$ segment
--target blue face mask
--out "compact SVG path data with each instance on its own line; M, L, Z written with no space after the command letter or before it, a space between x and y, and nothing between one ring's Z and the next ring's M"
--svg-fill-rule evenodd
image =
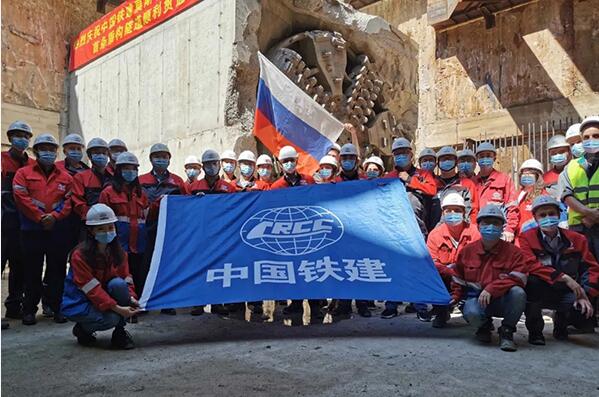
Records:
M446 224L453 226L463 223L464 217L462 213L458 213L452 212L444 215L444 220Z
M485 224L487 225L483 225L479 226L479 230L483 240L490 241L498 240L501 236L503 231L503 227L490 224Z
M535 184L536 183L536 179L534 176L528 175L522 175L520 179L520 184L523 186L530 186Z
M97 241L102 244L108 244L113 241L116 236L117 235L115 231L110 231L112 232L100 232L96 233L94 237L95 237L96 241Z
M473 172L473 164L469 162L463 162L458 164L458 169L459 171L464 173L469 174Z
M452 159L450 160L445 160L440 162L439 164L439 168L443 171L448 171L452 170L455 167L456 161Z
M46 165L53 165L57 157L57 153L56 152L48 151L38 151L38 159L41 164Z
M599 139L586 139L588 140L584 140L582 144L584 149L586 153L593 154L598 152L599 150Z
M421 164L421 168L424 170L431 172L435 169L436 165L435 161L423 161Z
M248 177L254 174L254 169L253 167L246 164L241 164L240 167L240 172L244 177Z
M13 137L11 143L12 147L20 151L23 151L28 148L29 144L29 140L28 138L18 137Z
M320 176L324 179L327 179L331 177L332 175L332 171L331 169L323 168L319 170L319 172Z
M138 176L138 171L136 170L122 170L121 173L122 176L125 181L129 183L133 182Z
M294 161L288 161L283 163L283 169L288 173L292 173L295 171L296 167L296 162Z
M224 171L224 172L229 173L233 173L235 169L235 164L228 162L223 162L223 166L222 167Z
M342 160L341 163L342 169L345 171L351 171L355 168L356 162L357 161L352 159L350 160Z
M154 169L161 170L166 170L168 167L170 163L170 161L169 159L159 158L155 158L151 160L152 166L153 164Z
M266 168L259 168L258 171L259 176L263 178L269 177L270 176L272 172L270 169Z
M205 174L212 177L213 177L219 174L220 168L218 164L211 164L209 165L205 165L203 166Z
M67 152L67 157L71 160L76 163L78 163L82 160L83 156L83 153L80 151L75 150L71 150Z
M571 149L572 153L575 158L578 158L584 155L585 151L581 142L576 144L572 145Z
M92 154L91 158L92 164L103 169L108 163L108 156L104 154Z
M538 223L541 228L547 230L555 228L559 223L560 222L559 217L555 216L549 216L542 218Z
M492 167L494 163L494 159L490 157L486 157L478 159L478 163L481 168L488 168Z
M559 153L561 154L556 154L552 156L551 155L550 162L554 165L560 165L566 162L567 160L567 155L563 153Z
M405 154L394 155L394 160L395 166L402 168L406 167L410 164L410 160L409 155Z
M186 174L187 175L189 179L193 179L197 177L200 173L200 171L194 168L190 168L185 170Z
M375 170L370 170L366 172L366 174L368 179L374 179L379 177L380 175L379 171Z

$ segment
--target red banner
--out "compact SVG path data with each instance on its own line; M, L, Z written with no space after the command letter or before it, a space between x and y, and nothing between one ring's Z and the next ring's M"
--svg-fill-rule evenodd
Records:
M106 54L134 38L149 30L201 1L202 0L128 0L104 16L82 31L74 40L71 47L69 70L73 71Z

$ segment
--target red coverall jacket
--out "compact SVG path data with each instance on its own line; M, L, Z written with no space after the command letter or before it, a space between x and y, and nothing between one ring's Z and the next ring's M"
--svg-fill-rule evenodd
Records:
M139 182L146 193L150 203L150 207L147 219L153 222L157 221L160 204L160 200L163 195L184 195L189 194L188 188L182 178L177 175L167 171L166 178L161 181L158 180L152 170L151 172L139 176Z
M476 225L477 221L476 220L477 215L480 208L479 205L479 200L477 187L475 183L469 178L463 177L458 178L454 183L450 184L446 184L444 180L439 177L435 177L434 179L437 187L437 191L440 192L446 189L449 191L450 190L460 193L460 190L467 189L469 194L470 202L470 213L469 215L470 223ZM461 195L464 197L464 194Z
M277 189L298 186L304 186L316 183L315 182L313 177L309 175L299 173L299 178L294 184L288 179L286 173L282 176L271 185L270 189Z
M210 186L205 178L200 179L193 182L190 188L192 196L198 193L210 194L229 193L236 193L236 187L231 183L227 182L223 179L219 177L215 183L212 187Z
M105 169L105 173L103 175L90 168L90 169L84 171L76 174L73 178L73 186L72 199L73 211L79 216L81 220L85 220L88 211L91 206L98 203L98 201L101 191L110 184L113 174L108 171L108 168Z
M559 228L562 242L562 247L559 254L554 256L546 249L542 240L542 235L539 228L534 228L520 235L517 242L521 249L531 262L530 274L538 277L547 283L552 284L565 273L578 282L586 291L590 297L599 296L599 264L589 249L588 243L585 236L576 232L565 229Z
M531 263L520 249L513 244L500 240L490 251L486 252L481 238L465 246L460 252L457 259L452 282L452 298L457 301L464 297L468 289L472 289L478 292L485 290L491 294L492 298L497 298L502 296L515 286L524 288Z
M15 149L11 149L1 153L1 213L2 231L4 232L10 229L14 230L19 228L19 219L13 194L13 180L16 173L20 168L37 163L25 153L23 158L17 158Z
M407 172L410 176L406 183L406 190L411 191L409 190L417 191L426 196L434 196L437 192L437 186L432 173L412 166ZM396 169L387 173L384 177L387 178L399 178L400 171Z
M71 212L71 202L70 197L73 180L69 174L54 167L47 176L38 164L33 164L19 169L16 173L13 182L13 190L16 206L23 217L21 225L23 230L36 229L41 229L40 221L43 215L50 214L58 221L65 219Z
M430 232L427 239L427 245L435 266L444 280L450 280L454 274L453 269L456 263L458 255L463 248L468 244L481 238L476 224L467 224L460 237L457 248L453 243L448 227L445 223L441 223Z
M512 233L516 233L519 221L517 198L513 182L510 176L494 169L485 181L480 175L474 176L474 181L477 187L480 209L489 204L494 204L505 207L507 220L505 230Z
M66 161L64 160L59 160L61 161L56 161L55 166L61 170L66 172L70 174L69 175L73 176L77 174L86 170L90 169L90 167L86 164L82 162L80 162L81 168L73 168L67 165Z

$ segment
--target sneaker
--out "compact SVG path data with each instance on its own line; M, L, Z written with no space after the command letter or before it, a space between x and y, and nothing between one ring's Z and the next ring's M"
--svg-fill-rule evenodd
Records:
M290 305L286 306L282 311L284 315L303 313L303 306L302 301L297 301L293 300Z
M428 311L420 311L418 312L417 313L417 319L423 322L431 322L432 318L432 314Z
M59 312L55 312L53 316L53 321L56 323L60 324L65 323L68 321L66 317L61 313Z
M22 323L25 325L35 325L37 322L35 315L36 314L24 314L22 319Z
M384 309L382 313L381 314L381 318L386 319L390 319L397 316L398 314L396 309Z
M54 317L55 313L51 307L45 304L42 304L42 313L44 317L49 317L47 318Z
M196 306L190 311L190 315L195 316L199 316L204 314L204 306Z
M491 343L492 340L491 335L491 331L488 327L484 326L478 328L475 334L476 339L480 342L483 343Z
M117 349L128 350L133 349L135 346L131 336L123 327L116 326L112 334L111 342L111 346Z
M528 339L528 343L534 345L543 346L546 344L545 339L542 333L529 333Z
M437 314L434 318L432 322L432 327L437 328L442 328L446 327L447 323L450 319L451 317L449 311L444 311L444 312Z
M84 346L89 346L93 345L96 341L96 339L93 333L91 334L87 333L82 327L79 323L76 323L72 331L73 335L77 338L77 342L81 345Z
M502 351L513 352L517 351L517 347L513 340L514 329L504 326L500 326L498 331L500 338L500 348Z
M175 315L177 314L175 309L169 308L165 309L161 309L160 313L162 314L171 315Z

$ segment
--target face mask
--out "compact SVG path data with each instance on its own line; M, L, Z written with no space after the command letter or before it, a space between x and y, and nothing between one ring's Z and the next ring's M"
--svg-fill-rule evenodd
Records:
M100 232L96 233L94 237L95 237L96 241L97 241L102 244L107 244L113 241L116 236L116 232L114 231L110 231L112 232Z
M166 170L168 167L170 163L170 160L168 159L160 158L156 158L151 160L153 167L158 170Z
M435 169L436 165L437 164L433 161L425 161L421 163L421 168L424 170L431 172Z
M292 173L295 171L296 167L296 162L294 161L288 161L284 163L283 164L283 169L288 173Z
M189 179L193 179L197 177L200 173L200 171L194 168L190 168L185 170L186 174L187 175Z
M583 143L582 144L585 152L591 154L597 153L599 150L599 140L595 139L590 139L583 141Z
M232 163L228 162L224 162L223 164L223 168L224 172L229 173L233 173L235 169L235 165Z
M74 162L78 163L79 162L81 161L83 157L83 153L80 151L72 150L67 152L67 157Z
M551 155L550 162L554 165L560 165L567 161L567 155L563 153L559 153L561 154L556 154L552 156Z
M453 226L457 225L462 223L464 218L462 213L456 213L452 212L444 215L444 220L446 224Z
M578 158L584 155L585 151L583 147L582 143L576 143L578 144L574 144L571 148L572 153L575 158Z
M356 162L356 160L343 160L341 161L342 169L345 171L351 171L355 168Z
M57 157L57 153L56 152L48 151L38 151L38 159L41 164L46 165L53 165Z
M366 174L368 179L374 179L379 177L379 171L375 170L370 170L366 172Z
M13 137L12 139L11 146L20 151L26 150L29 145L29 139L21 137Z
M121 173L122 176L125 181L129 183L133 182L137 177L138 175L138 171L136 170L122 170Z
M483 240L490 241L498 240L501 236L503 231L503 227L490 224L478 227Z
M113 152L115 153L111 153L110 156L112 160L112 161L116 162L117 159L120 154L122 154L122 152Z
M323 168L319 170L319 172L320 176L324 179L326 179L330 178L332 174L332 170L330 169Z
M520 179L520 184L523 186L530 186L535 184L536 180L537 179L533 176L529 175L522 175Z
M212 165L204 166L204 170L206 174L207 175L212 177L218 175L220 168L218 164L214 164Z
M409 165L410 161L409 156L406 154L400 154L395 156L394 157L394 162L397 167L404 168Z
M98 167L103 168L108 164L108 156L104 154L92 154L91 158L92 164Z
M473 164L468 162L463 162L458 164L458 170L461 172L468 174L473 172Z
M258 171L259 176L263 178L270 177L271 174L271 170L267 168L259 168Z
M483 157L485 158L480 158L478 161L479 166L482 168L488 168L492 167L494 163L494 159L490 157Z
M240 167L240 172L244 177L248 177L254 174L254 167L245 164L241 164Z
M559 223L559 218L556 216L547 216L538 221L540 227L544 230L550 230L556 227Z
M439 163L439 168L443 171L448 171L452 170L455 166L455 160L444 160Z

